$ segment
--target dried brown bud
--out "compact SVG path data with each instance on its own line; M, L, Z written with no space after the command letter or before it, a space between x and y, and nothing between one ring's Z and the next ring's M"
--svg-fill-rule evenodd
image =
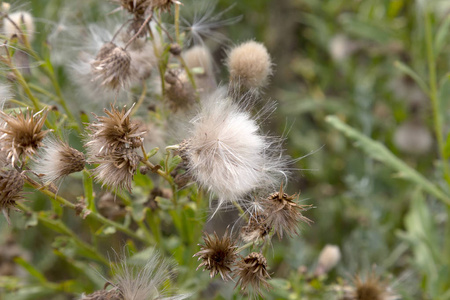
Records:
M247 243L250 242L255 242L268 236L270 232L271 228L267 223L267 216L263 214L256 214L255 216L251 216L247 225L242 227L240 234L243 241Z
M129 81L131 60L130 54L124 49L117 46L112 43L106 43L100 50L95 60L91 63L92 71L95 76L94 80L101 80L101 85L114 89L124 88Z
M298 234L298 227L303 222L309 224L313 222L307 217L303 216L301 212L306 210L312 206L308 205L299 205L293 201L297 195L289 196L288 194L284 193L281 185L280 191L276 193L271 194L268 198L263 200L264 211L267 215L267 223L277 234L279 238L282 238L284 232L291 236Z
M174 55L175 56L179 56L181 54L182 50L183 49L179 46L181 45L175 44L171 44L169 49L170 53Z
M108 192L101 196L98 202L97 206L100 213L107 218L112 220L125 216L126 214L125 206L120 199L116 199L116 197L112 194Z
M198 260L202 260L202 263L198 266L197 270L202 267L206 270L210 271L210 276L211 278L218 274L226 281L228 280L232 280L231 276L232 272L231 268L237 259L237 247L229 234L227 230L221 240L214 231L214 235L205 234L203 238L205 244L201 246L201 251L197 252L194 256L199 256Z
M5 166L0 168L0 208L8 222L10 224L9 213L9 209L15 206L17 201L22 198L22 191L24 184L24 180L23 175L14 168L10 166Z
M237 267L236 275L238 278L236 286L240 285L241 290L247 290L250 285L252 287L254 292L261 295L261 287L262 287L268 290L271 287L267 281L270 277L270 276L267 270L267 262L265 257L260 253L253 252L238 262Z
M42 130L49 110L45 110L32 115L29 109L25 113L21 111L14 116L7 114L0 110L0 117L4 122L3 126L0 127L1 150L7 152L7 159L11 161L13 165L16 161L26 156L30 157L35 154L37 149L41 146L42 141L49 130Z
M165 76L165 80L168 84L166 86L166 95L169 102L170 106L173 111L177 111L179 109L187 109L195 103L196 99L196 92L191 83L185 71L180 69L176 70L171 70L167 72Z

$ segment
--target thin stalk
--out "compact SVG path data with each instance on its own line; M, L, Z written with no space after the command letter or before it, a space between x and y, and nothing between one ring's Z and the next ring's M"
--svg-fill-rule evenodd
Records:
M426 45L427 59L429 75L429 81L430 91L429 96L432 103L433 117L434 125L434 129L438 143L439 155L442 161L444 170L444 175L445 179L450 187L450 173L449 166L446 160L443 131L442 118L440 104L438 96L436 61L433 45L433 37L430 14L426 9L425 14L425 27Z
M151 20L153 16L153 11L151 11L149 15L145 20L139 29L133 37L131 38L130 39L124 47L123 49L126 50L129 45L139 36L147 25Z
M142 91L139 99L138 100L138 101L134 107L131 113L130 112L130 117L134 115L142 104L145 98L147 91L147 87L145 81L142 81Z
M97 260L108 266L109 262L104 256L97 252L97 250L79 238L72 230L67 227L61 222L57 222L48 219L43 215L39 213L37 215L39 221L45 224L51 225L50 228L57 227L59 233L63 233L67 236L71 238L71 240L75 242L79 247L87 251L97 258ZM18 208L22 211L29 213L35 212L28 207L21 203L16 203L17 208Z
M178 45L183 46L181 45L180 34L179 26L180 12L180 6L179 4L175 4L175 29L176 41Z
M138 235L126 227L120 224L108 219L97 213L92 211L86 211L86 208L84 208L82 214L86 212L88 213L87 218L96 220L104 225L110 226L115 228L119 231L121 231L134 238L148 244L148 241L144 238ZM61 204L73 210L77 210L77 206L64 198L60 196L56 195L56 191L49 191L48 187L42 186L30 178L26 178L27 183L44 194L54 199Z

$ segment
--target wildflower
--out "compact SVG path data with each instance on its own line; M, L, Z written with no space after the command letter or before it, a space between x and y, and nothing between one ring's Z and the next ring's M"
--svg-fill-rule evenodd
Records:
M269 77L272 73L272 65L270 56L266 48L263 44L253 41L249 41L232 49L228 56L227 64L230 75L230 82L236 86L241 86L248 90L257 89L264 87L267 84Z
M202 260L202 263L198 266L197 270L202 267L210 272L210 276L211 278L219 274L224 281L232 280L231 274L232 272L231 268L234 264L237 258L237 247L229 234L227 230L221 240L214 231L214 235L205 234L203 238L205 244L201 246L201 251L197 252L194 257L199 256L198 260Z
M292 200L296 197L296 195L290 196L288 194L284 193L281 185L280 191L272 194L268 198L263 200L264 211L267 213L267 222L273 229L281 239L283 237L283 233L286 232L290 236L298 233L298 227L301 221L309 224L313 221L302 215L301 211L304 211L311 206L307 205L299 205Z
M9 209L15 206L16 202L22 198L22 191L24 184L24 179L22 174L17 171L14 167L4 165L0 167L0 208L6 219L10 224L9 213Z
M189 136L185 141L184 149L180 152L180 156L186 158L187 172L196 181L219 197L219 207L228 201L237 201L256 188L266 188L278 183L279 177L283 175L286 159L279 148L270 138L259 133L259 127L255 119L251 117L248 111L242 108L231 99L224 96L220 90L209 97L209 101L204 102L201 110L191 122L192 126Z
M35 30L33 18L31 14L27 12L23 11L18 11L7 15L10 18L3 18L3 30L6 36L10 38L14 36L20 37L25 34L30 41L33 39Z
M243 241L247 243L250 242L255 242L268 236L272 228L267 224L267 216L262 213L258 213L255 215L251 215L247 225L242 227L240 234Z
M37 149L42 145L42 141L46 134L51 130L42 130L45 121L49 110L44 110L32 115L30 110L26 110L28 111L25 113L21 111L14 116L7 114L0 110L0 117L4 122L3 126L0 129L2 144L1 151L5 151L7 154L7 159L11 161L13 165L18 160L25 156L29 157L35 154Z
M95 293L85 296L81 300L171 300L181 300L186 298L190 295L183 294L181 295L169 296L165 288L164 283L169 279L174 278L174 265L161 257L158 252L154 252L143 266L130 263L124 258L119 263L112 266L114 277L107 282L114 287L109 290L96 291Z
M140 162L141 158L135 151L135 149L141 147L143 141L142 136L146 133L140 129L140 124L130 120L129 116L133 107L128 110L124 108L119 111L111 105L111 111L105 109L106 116L101 117L95 116L98 122L90 124L87 129L90 131L89 140L86 144L90 163L96 163L100 165L95 168L93 172L96 179L108 187L115 189L121 189L125 188L131 191L131 184Z
M104 45L99 51L95 60L91 63L92 71L95 76L95 80L100 80L103 86L116 90L121 87L123 88L127 85L130 75L131 58L129 53L124 49L110 42Z
M241 290L247 290L250 285L257 294L261 295L261 289L262 287L269 291L270 286L267 280L270 276L267 270L267 261L265 257L260 253L252 252L247 256L237 263L237 268L236 275L238 278L236 285L241 287Z
M326 245L322 250L320 253L318 260L318 264L315 273L316 276L321 276L321 275L326 273L336 266L339 261L341 257L341 254L338 246L332 245Z
M45 184L50 184L63 178L72 173L78 172L83 170L85 165L85 158L83 153L71 147L66 143L56 137L52 136L44 139L43 146L38 154L39 158L32 168L38 174L40 174L42 179Z

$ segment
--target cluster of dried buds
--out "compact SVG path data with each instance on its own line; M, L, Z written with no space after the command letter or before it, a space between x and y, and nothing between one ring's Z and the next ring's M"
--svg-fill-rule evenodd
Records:
M268 198L261 200L261 211L250 215L248 223L241 228L240 236L241 240L247 244L239 248L236 241L227 231L222 238L219 238L215 232L213 235L204 234L204 243L199 252L195 254L201 262L198 268L202 267L210 273L211 278L219 274L224 281L237 279L236 286L240 286L241 290L246 291L251 287L251 291L255 294L262 294L262 288L267 290L271 287L267 281L270 277L268 270L267 261L262 253L265 245L269 244L271 237L276 233L281 239L284 232L291 236L295 234L299 234L298 228L301 223L311 223L309 219L302 215L301 211L305 210L308 206L297 205L293 200L296 196L289 196L280 189L279 192L271 194ZM258 252L252 252L243 258L238 254L249 246L261 248Z
M93 173L96 179L106 186L112 189L126 189L130 191L133 178L137 171L141 158L135 150L141 148L145 131L142 130L140 123L131 120L130 115L134 106L127 110L124 106L120 111L111 105L111 110L104 109L106 116L95 116L97 122L91 123L87 128L89 132L88 140L85 144L89 158L90 163L98 164Z
M26 166L30 160L32 172L40 177L43 183L47 185L58 181L70 174L83 170L85 163L84 154L71 147L65 142L55 136L49 135L50 130L43 129L49 111L47 109L33 114L28 108L27 110L9 114L0 110L0 117L1 121L0 130L0 207L8 220L9 222L8 213L10 208L15 206L17 201L21 199L22 191L27 175L25 174Z

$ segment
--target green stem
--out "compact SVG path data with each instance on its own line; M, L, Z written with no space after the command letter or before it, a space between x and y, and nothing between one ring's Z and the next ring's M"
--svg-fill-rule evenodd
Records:
M72 230L67 227L61 221L50 220L40 213L37 213L38 220L48 227L51 228L58 228L57 232L61 233L71 238L71 240L75 242L78 246L89 253L93 256L100 262L108 266L109 262L104 256L97 252L97 250L90 245L80 239ZM22 203L16 203L16 206L21 210L28 213L33 213L33 211Z
M134 115L138 110L142 104L144 102L147 91L147 87L145 81L142 81L142 91L139 99L138 100L138 101L134 107L131 113L130 112L130 117Z
M430 15L429 10L425 10L425 29L426 41L427 59L429 71L429 81L430 91L429 96L432 103L433 116L434 126L434 130L436 135L438 146L439 151L439 155L442 161L444 170L444 176L446 181L450 186L450 173L449 166L446 160L444 141L444 133L442 123L442 118L440 104L438 96L436 62L433 45L433 36Z
M84 208L80 214L87 214L87 218L95 220L105 225L113 227L122 232L130 236L147 244L150 243L146 239L138 235L126 227L120 224L108 219L97 213L86 208ZM33 187L38 190L42 193L54 199L61 204L73 210L78 210L77 206L69 201L55 194L55 192L48 190L48 187L43 187L30 178L26 178L27 183L28 183Z

